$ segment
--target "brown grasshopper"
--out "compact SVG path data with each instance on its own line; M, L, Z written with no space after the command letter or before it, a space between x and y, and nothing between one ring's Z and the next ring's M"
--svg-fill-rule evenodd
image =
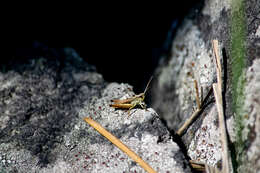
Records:
M113 100L114 103L109 106L111 106L115 108L128 109L128 114L129 114L131 109L132 109L138 105L142 106L141 107L141 108L146 109L146 105L144 101L145 95L146 91L147 93L148 87L152 79L152 77L151 77L144 91L144 92L127 99L119 100Z

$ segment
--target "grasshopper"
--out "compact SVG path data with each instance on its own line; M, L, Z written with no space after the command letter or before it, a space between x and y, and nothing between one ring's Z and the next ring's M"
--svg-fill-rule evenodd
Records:
M127 99L119 100L113 100L114 103L109 106L111 106L115 108L128 109L128 113L130 116L130 110L137 106L138 105L142 107L140 108L146 109L146 105L144 101L145 95L148 89L148 87L152 79L152 77L151 77L144 91L144 92Z

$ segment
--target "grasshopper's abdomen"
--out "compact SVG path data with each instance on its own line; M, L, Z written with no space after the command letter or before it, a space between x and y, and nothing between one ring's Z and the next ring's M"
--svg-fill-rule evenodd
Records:
M113 107L116 108L128 109L132 107L132 104L118 104L117 103L109 105Z

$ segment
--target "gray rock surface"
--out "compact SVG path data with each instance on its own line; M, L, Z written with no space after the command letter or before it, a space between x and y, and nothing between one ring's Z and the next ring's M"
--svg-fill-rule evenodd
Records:
M195 10L183 21L182 25L177 31L169 55L163 57L158 68L156 70L155 79L152 86L152 106L161 117L166 120L168 126L176 132L193 112L196 106L194 80L198 81L200 87L204 89L204 98L208 90L216 80L215 63L213 54L211 41L216 38L219 42L223 70L223 83L224 104L229 141L234 170L238 172L254 172L259 170L259 148L258 146L259 126L257 119L259 103L256 98L258 98L258 81L259 75L255 65L260 63L254 61L260 58L259 49L260 51L259 28L260 24L259 15L260 1L231 1L205 0L201 10ZM220 165L221 161L221 144L219 140L219 130L216 107L212 93L207 106L200 116L182 137L184 143L191 159L196 159L215 166ZM247 71L250 67L251 71ZM248 119L251 120L249 124Z
M247 83L248 83L245 89L246 93L245 106L245 110L249 114L245 114L245 119L243 119L243 124L247 128L243 129L242 135L242 139L247 142L247 146L248 146L246 154L246 157L242 159L244 160L245 167L240 166L240 171L251 172L260 172L260 162L259 158L260 154L260 99L260 68L259 70L260 64L260 60L258 59L253 62L253 63L251 67L247 70ZM251 163L255 163L254 167L252 167Z
M153 98L152 105L158 112L167 121L167 125L176 132L192 114L196 108L196 98L195 94L194 79L199 83L199 88L203 88L204 97L209 91L211 86L216 79L214 61L212 50L207 48L207 46L201 37L201 32L197 26L190 20L186 20L183 25L178 31L172 47L171 56L166 65L162 66L157 69L158 78L153 87L152 94ZM219 139L219 134L217 122L217 113L216 108L213 103L209 104L195 123L188 129L186 134L182 137L185 144L188 149L188 153L192 160L193 159L204 161L211 165L216 165L221 158L221 147ZM208 102L212 101L213 94L208 101Z
M119 98L125 98L133 95L132 87L126 84L122 84L112 83L107 85L100 74L96 73L94 67L82 61L73 49L65 49L63 53L66 58L62 63L58 58L32 58L23 64L14 64L14 68L8 70L0 73L0 166L0 172L19 172L30 173L37 172L44 173L55 172L60 173L71 172L145 172L141 167L134 162L86 123L83 118L87 116L91 117L97 121L121 140L159 172L178 172L182 173L190 172L190 167L179 147L171 138L170 134L167 129L160 120L156 112L151 108L144 110L139 108L131 110L131 115L129 118L126 110L116 110L109 106L112 99Z
M47 58L42 57L36 58L27 58L24 63L20 62L15 63L9 66L9 70L0 73L0 115L1 119L0 128L0 165L2 172L38 172L40 168L54 162L57 158L55 152L59 152L58 148L62 146L63 139L65 134L71 131L78 119L78 112L82 107L82 103L88 100L94 96L100 96L100 91L104 86L104 81L101 75L96 73L94 67L84 62L76 53L73 49L65 49L63 54L66 58L63 62L59 61L59 57ZM80 75L89 77L76 77Z
M191 172L182 153L176 143L173 142L168 131L163 125L155 111L150 108L146 110L138 109L131 110L130 117L126 110L116 110L109 106L112 99L121 98L126 98L130 96L133 96L132 87L128 85L114 83L110 83L102 92L101 98L93 97L90 102L85 102L85 107L80 111L79 116L82 120L85 116L90 117L98 122L109 131L120 139L124 143L141 157L154 168L157 172ZM84 136L81 136L82 139L78 142L77 147L70 152L69 156L68 164L74 164L75 170L87 170L87 172L145 172L140 166L135 163L125 154L113 145L85 122L80 121L77 125L77 129L83 129L86 131ZM73 136L80 136L79 131L73 131L65 140L66 145L71 145L70 142L73 141ZM74 158L78 152L83 153L90 156L87 161L84 154L78 154L78 160Z

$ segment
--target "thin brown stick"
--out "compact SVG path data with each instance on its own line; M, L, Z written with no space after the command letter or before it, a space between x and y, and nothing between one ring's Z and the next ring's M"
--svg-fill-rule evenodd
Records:
M197 171L209 173L221 173L221 169L220 171L216 166L207 165L209 164L196 160L189 160L190 163L193 169Z
M221 137L222 149L223 150L222 154L223 168L222 166L223 173L229 173L229 157L227 139L225 123L223 109L222 102L222 98L220 90L217 84L215 82L213 85L213 89L216 102L218 113L220 128Z
M204 92L203 94L203 88L202 85L200 89L201 93L201 97L200 102L202 107L204 95L203 96Z
M200 113L202 110L206 105L206 103L210 96L212 92L212 87L211 87L206 96L203 100L202 98L203 101L201 101L200 108L197 108L195 112L192 113L192 114L185 122L178 130L176 134L180 136L182 136L185 131L200 114ZM197 97L196 100L198 99L199 101L199 97L197 93L196 96Z
M223 172L219 169L217 168L219 167L210 166L212 165L205 164L205 172L208 173L221 173Z
M219 52L218 40L213 40L212 42L214 54L215 54L216 65L217 79L217 83L221 93L222 93L222 71L220 59Z
M198 86L197 80L194 80L194 85L196 92L196 100L197 108L200 109L201 108L201 104L199 95Z
M177 135L182 136L184 132L190 125L199 114L201 110L202 109L198 109L194 112L193 113L185 122L178 130L177 133Z
M121 150L124 152L131 158L140 165L143 169L149 173L156 173L156 171L145 162L136 154L124 144L117 138L105 129L98 123L90 118L87 117L83 119L96 130L102 135L108 139L111 142L115 145Z
M197 171L205 171L205 163L195 160L189 160L190 163L193 169L195 169Z
M222 170L223 173L229 173L231 169L229 167L229 158L228 146L226 130L224 114L223 109L222 90L221 68L220 57L218 53L218 42L217 40L213 40L212 42L215 55L216 62L217 80L217 85L215 82L213 85L213 89L217 107L219 120L220 128L221 140L223 153L222 151L222 159L223 163Z

